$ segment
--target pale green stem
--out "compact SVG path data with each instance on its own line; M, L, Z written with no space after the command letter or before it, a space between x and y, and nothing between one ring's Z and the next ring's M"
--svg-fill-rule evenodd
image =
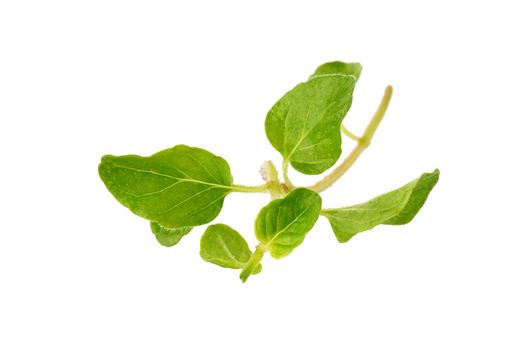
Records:
M282 167L284 181L289 190L293 189L294 187L294 186L289 177L288 174L289 161L287 160L283 160Z
M244 284L249 277L249 276L253 274L257 267L260 263L266 251L266 249L263 245L259 244L241 272L240 277L240 278Z
M386 113L389 104L393 93L393 87L389 85L385 89L385 91L382 99L375 114L369 123L363 135L360 139L360 143L361 142L366 145L366 147L370 144L371 140L383 118Z
M270 187L269 185L268 192L270 193L272 200L284 197L286 194L286 193L281 183L277 182L276 182L269 183Z
M392 86L387 86L382 99L375 114L369 123L363 135L359 140L358 143L349 155L344 160L333 172L315 184L309 187L310 189L318 192L322 192L329 187L341 177L342 177L347 170L351 167L360 155L370 144L371 140L384 116L386 112L392 96L393 90Z
M268 184L266 184L258 186L247 186L235 184L227 187L236 192L251 193L264 193L268 192Z
M347 136L351 139L355 141L359 142L360 138L356 135L352 133L343 125L341 125L341 131Z
M234 192L251 193L270 193L273 198L278 198L284 196L284 189L282 188L278 178L278 174L274 167L272 163L268 161L262 164L261 170L263 178L266 182L265 184L257 186L248 186L236 184L229 186L220 186L220 187L229 189Z

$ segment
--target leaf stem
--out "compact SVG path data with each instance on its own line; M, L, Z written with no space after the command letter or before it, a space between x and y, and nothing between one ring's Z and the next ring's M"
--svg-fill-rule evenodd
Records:
M247 186L234 184L228 187L232 190L232 191L246 193L266 193L268 190L268 184L265 184L257 186Z
M240 278L244 284L249 277L249 276L253 274L257 267L260 263L266 251L266 248L261 244L259 244L241 272L240 277Z
M369 146L374 135L386 112L393 93L393 89L390 85L385 88L385 91L383 97L375 113L364 132L362 137L358 138L358 143L352 151L334 171L320 181L309 187L309 189L319 192L321 192L325 190L338 180L355 162L363 151Z
M360 141L360 138L356 135L351 132L343 125L341 125L341 131L347 136L351 139L358 142Z
M294 188L294 186L289 177L288 174L289 161L287 160L283 160L282 166L283 176L284 181L286 185L290 190Z

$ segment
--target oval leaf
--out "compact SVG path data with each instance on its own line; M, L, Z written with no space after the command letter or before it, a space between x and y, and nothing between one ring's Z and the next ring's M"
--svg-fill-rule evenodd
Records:
M297 86L282 97L271 109L266 117L265 128L267 137L275 149L281 153L285 162L289 162L297 170L305 174L319 174L330 168L338 159L341 153L341 136L340 129L342 121L351 106L353 89L356 81L354 75L345 75L338 74L315 76L308 81Z
M318 193L304 188L298 188L288 194L285 198L272 201L259 212L255 224L255 233L257 238L271 254L275 258L281 258L289 254L298 246L302 243L306 235L314 225L319 216L321 208L321 198Z
M347 63L339 61L333 61L335 62L330 62L323 64L317 68L310 78L310 79L316 76L330 74L334 74L353 75L356 81L359 79L362 69L361 63Z
M327 217L339 242L346 242L358 233L371 229L379 224L394 225L400 225L408 223L414 218L425 202L429 194L439 179L439 170L437 169L431 173L425 173L415 180L395 190L376 197L369 201L361 204L337 209L327 209L322 211L322 215Z
M119 202L131 210L135 214L166 227L196 226L210 222L218 215L222 207L224 198L231 190L232 178L229 166L225 160L203 149L179 145L157 153L149 157L143 157L135 155L117 156L107 155L103 157L99 166L99 174L108 189Z
M150 222L150 226L151 230L155 235L157 240L160 244L164 246L169 247L176 245L182 238L192 230L192 226L188 226L173 228L168 228L163 226L158 223Z
M200 244L200 254L203 259L208 262L227 268L239 269L244 268L252 255L247 243L243 237L235 230L228 226L223 224L216 224L208 227L202 237ZM261 265L259 264L254 273L261 272Z

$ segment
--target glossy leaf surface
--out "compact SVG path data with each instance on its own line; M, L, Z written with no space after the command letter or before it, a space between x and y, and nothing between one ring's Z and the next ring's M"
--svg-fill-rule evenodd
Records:
M179 145L172 148L164 150L147 157L134 155L118 156L107 155L103 157L99 166L99 174L108 189L119 202L131 210L135 214L166 227L177 227L202 225L211 221L218 215L222 207L225 196L231 192L232 177L229 166L225 160L203 149Z
M255 222L255 231L257 239L261 242L274 258L281 258L289 254L298 246L302 243L306 235L314 225L318 218L321 208L321 198L318 193L304 188L298 188L289 193L285 198L274 200L271 202L260 211Z
M352 103L352 95L355 83L355 77L351 75L321 75L313 77L308 81L297 86L282 97L271 109L268 113L265 124L266 134L273 147L281 153L285 162L289 162L295 169L305 174L319 174L330 168L338 159L341 153L341 124Z

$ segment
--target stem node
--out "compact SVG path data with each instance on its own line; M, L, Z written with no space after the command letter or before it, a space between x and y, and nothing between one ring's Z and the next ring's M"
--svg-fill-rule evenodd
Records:
M392 86L388 85L385 89L383 97L374 115L370 121L362 136L358 139L358 143L352 151L336 169L320 181L309 187L309 189L319 192L324 191L344 175L345 172L352 166L363 151L369 146L374 135L386 112L392 96L393 92Z

